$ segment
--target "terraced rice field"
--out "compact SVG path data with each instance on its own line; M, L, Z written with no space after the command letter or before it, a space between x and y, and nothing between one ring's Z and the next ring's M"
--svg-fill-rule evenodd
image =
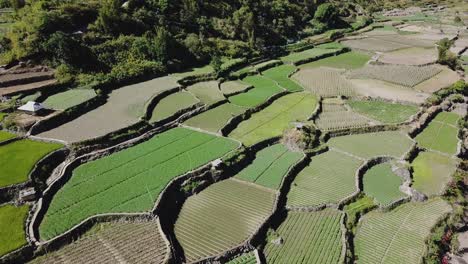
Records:
M285 129L291 126L291 122L307 120L309 116L311 116L317 105L317 98L313 95L306 93L296 93L284 96L275 101L274 103L258 113L253 114L251 118L243 122L234 130L228 136L237 139L247 146L249 146L264 140L282 135Z
M184 122L185 125L193 127L202 129L210 132L217 133L227 124L229 120L235 117L244 113L247 109L243 107L230 103L226 103L217 107L204 112L193 117Z
M155 221L141 221L139 222L115 222L98 224L89 231L82 237L71 244L65 246L57 251L52 252L38 258L31 262L33 264L66 263L164 263L169 253L166 242L161 234L159 224Z
M228 81L220 84L220 88L222 93L226 96L231 96L231 95L239 93L244 92L250 88L252 86L248 84L241 81Z
M252 250L251 252L245 253L234 259L226 263L229 264L256 264L257 262L255 254Z
M259 75L250 76L243 79L244 82L255 87L244 93L242 93L228 98L230 102L239 106L245 107L249 108L257 106L267 101L270 97L283 91L285 91L271 80L266 78Z
M384 63L390 64L409 65L423 65L436 62L437 60L437 51L434 47L430 48L413 47L411 48L403 49L385 53L380 57L378 61Z
M261 225L272 212L276 193L267 189L233 179L229 179L212 185L200 193L190 197L185 202L174 227L176 237L184 251L185 257L187 262L193 262L198 261L210 256L218 255L232 248L236 247L248 239Z
M235 177L239 179L255 183L262 186L276 190L280 188L284 178L291 167L293 166L303 158L303 154L301 153L289 151L284 145L277 144L259 151L256 156L255 160L238 174Z
M282 87L287 90L291 92L295 92L304 90L299 84L289 78L290 75L295 72L297 68L295 66L291 65L282 65L275 67L262 72L262 75L273 80L279 84Z
M168 118L184 110L192 107L201 102L190 93L185 91L181 91L170 95L166 97L159 101L153 110L150 121L152 123L158 122Z
M383 163L375 166L368 170L363 177L363 185L364 191L366 195L375 199L376 203L383 207L385 207L396 201L401 199L407 196L399 190L400 185L402 185L403 181L401 177L393 173L391 164L387 163Z
M355 248L358 259L357 263L420 263L426 247L425 240L430 234L432 228L443 215L451 211L450 207L446 202L438 198L421 203L408 203L400 206L389 212L382 212L374 211L364 216L359 223L355 239Z
M356 69L363 67L372 57L364 53L357 52L351 51L353 52L349 52L335 56L330 57L315 61L305 64L299 66L300 69L326 67L341 69L345 69L349 70Z
M413 171L413 188L429 196L436 195L440 195L445 189L452 178L452 176L456 169L457 161L444 155L439 154L435 152L421 152L412 163Z
M47 98L43 103L46 107L51 109L58 110L65 110L83 103L95 97L97 95L93 89L73 89L53 95Z
M63 147L63 145L59 144L28 140L19 140L0 146L0 169L0 187L2 187L25 182L29 179L29 175L38 161L54 151Z
M270 240L265 247L265 254L267 263L321 263L325 264L332 263L341 263L344 258L342 239L341 222L344 214L331 208L317 212L288 212L287 218L280 226L277 231L277 235L283 239L283 243L277 245Z
M29 205L25 205L18 207L11 205L4 205L0 207L0 256L11 252L18 249L27 244L25 229L26 231L25 224L29 209Z
M343 72L342 71L330 68L318 67L320 68L306 69L302 69L297 73L293 75L293 79L298 81L305 89L313 93L323 97L351 96L355 95L355 91L353 85L349 82L342 76Z
M259 70L269 66L270 65L279 64L283 63L279 60L269 60L267 61L266 61L245 67L233 73L234 76L239 76L243 74L255 72L258 72Z
M352 128L357 128L370 126L378 124L378 122L357 113L349 109L343 102L338 104L334 103L328 103L325 101L322 102L322 111L318 117L315 121L315 125L322 130L327 131Z
M347 226L351 226L355 224L359 217L376 206L374 203L374 199L367 196L364 196L349 204L345 205L343 209L347 216Z
M381 156L387 156L400 157L407 153L414 143L404 132L396 131L388 131L384 132L381 132L365 134L358 134L339 137L331 138L328 142L328 144L331 148L346 152L364 159Z
M298 174L292 184L287 199L287 203L288 207L318 206L325 204L336 204L357 191L356 181L357 181L356 171L362 163L362 161L336 151L330 151L313 157L311 163Z
M456 113L442 112L435 117L429 124L415 139L420 146L428 149L438 151L449 154L455 154L457 150L458 141L458 129L456 125L457 121L460 118Z
M414 87L415 90L427 93L433 93L442 89L450 86L457 81L461 79L457 72L451 70L446 67L442 67L442 71L438 74L434 76L434 77L419 84Z
M177 78L173 77L161 77L145 82L123 87L113 91L105 104L77 118L54 129L45 132L37 135L41 137L57 139L72 143L86 140L102 136L127 127L137 123L146 111L147 105L151 98L167 90L178 87Z
M300 61L314 58L326 55L330 55L340 50L341 49L329 49L325 47L323 48L314 48L299 52L290 54L281 58L282 61L286 63L290 63L294 64L299 62Z
M191 93L196 97L203 103L207 105L211 105L218 102L222 101L226 99L219 89L219 83L216 81L209 81L207 82L203 82L197 83L191 86L187 87L187 91Z
M355 39L342 41L341 43L346 46L354 50L368 51L377 52L387 52L405 48L410 48L411 46L395 42L388 41L377 38L369 37L371 38Z
M419 108L414 105L406 105L378 100L359 101L355 100L352 100L347 102L350 107L356 112L364 115L375 120L388 124L393 124L402 123L410 119L410 117L414 115L418 112Z
M0 130L0 143L8 140L16 138L16 135L12 133L5 131Z
M71 178L55 195L40 226L39 230L41 239L46 240L63 233L87 218L97 214L129 212L143 212L151 209L160 194L171 180L181 175L223 156L238 147L238 143L227 139L182 128L176 128L160 134L145 142L130 148L84 164L74 170Z
M366 65L364 68L355 70L349 74L349 78L354 79L375 79L385 81L399 85L409 87L413 87L433 77L442 71L441 67L435 66L417 66L395 65Z

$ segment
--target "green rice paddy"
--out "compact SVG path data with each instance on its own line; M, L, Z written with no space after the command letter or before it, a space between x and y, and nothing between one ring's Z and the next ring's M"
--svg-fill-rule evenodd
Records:
M6 254L22 247L27 244L25 226L26 219L28 215L29 207L28 205L24 205L19 207L12 205L4 205L0 207L0 256Z
M150 121L152 123L158 122L163 120L183 110L191 107L200 102L197 98L196 98L190 93L182 91L170 95L164 98L160 101L158 103L153 110Z
M354 111L369 117L380 122L389 124L398 123L402 123L408 120L411 116L416 114L419 109L417 106L411 105L404 105L400 104L381 101L359 101L353 100L348 102Z
M47 98L43 103L46 107L57 110L65 110L85 102L95 97L97 95L93 89L73 89L53 95Z

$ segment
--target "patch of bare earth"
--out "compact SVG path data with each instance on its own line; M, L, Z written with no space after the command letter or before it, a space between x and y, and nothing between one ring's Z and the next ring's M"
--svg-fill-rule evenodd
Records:
M414 89L426 93L432 93L442 89L448 87L454 83L461 79L461 77L454 71L453 71L446 67L440 67L444 69L440 72L440 73L429 79L415 86Z
M385 53L380 57L378 61L384 63L390 64L411 65L423 65L437 62L437 51L433 48L427 48L413 47L411 48L403 49L395 51Z
M51 86L56 84L57 82L54 78L54 71L44 66L37 66L33 67L25 66L16 66L9 69L2 69L0 72L0 96L11 95L17 94L23 92L43 89Z

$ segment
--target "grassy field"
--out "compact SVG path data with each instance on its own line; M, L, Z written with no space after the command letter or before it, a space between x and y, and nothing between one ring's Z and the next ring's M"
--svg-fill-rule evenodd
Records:
M265 76L275 81L282 87L289 91L293 92L302 91L303 89L299 84L287 77L297 69L295 66L291 65L281 65L267 70L262 73Z
M165 119L173 115L178 112L191 107L200 102L197 98L196 98L189 92L182 91L170 95L164 98L160 101L158 103L153 110L150 121L152 123L160 121Z
M295 93L280 98L271 105L259 112L254 114L251 118L243 122L234 130L228 135L231 137L237 139L249 146L263 140L282 135L285 129L291 126L291 122L298 121L304 121L312 114L317 104L317 98L313 95L306 93Z
M262 186L276 190L280 188L284 177L290 168L295 164L303 157L303 153L293 152L289 151L284 145L278 144L264 149L257 153L254 161L237 175L236 178L258 184Z
M260 226L272 212L274 200L276 196L275 192L233 179L229 179L210 186L199 194L192 196L185 202L174 227L175 234L184 251L187 263L194 262L210 256L218 255L230 249L239 245L249 238Z
M257 262L255 254L252 250L251 252L245 253L234 259L226 263L229 264L257 264Z
M363 67L372 57L364 53L357 52L349 52L335 56L330 57L308 63L306 64L300 65L300 69L312 68L325 67L329 67L341 69L349 69L347 70L357 69Z
M374 199L367 196L364 196L349 204L345 205L343 209L345 212L347 216L347 226L353 226L356 222L358 218L359 217L365 212L369 210L370 210L376 206L374 203Z
M4 187L10 185L22 183L27 181L29 174L37 162L50 153L63 147L61 144L50 143L28 140L20 140L1 146L0 147L0 170L0 187Z
M25 224L29 209L29 206L26 205L18 207L11 205L4 205L0 207L0 257L21 247L27 244L25 229L26 231Z
M221 83L220 88L222 93L226 96L230 96L230 95L246 91L251 85L248 84L241 81L229 81Z
M187 90L195 96L203 103L207 105L211 105L218 102L226 99L219 89L219 85L217 81L209 81L207 82L203 82L197 83L191 86L187 87Z
M326 209L318 212L289 212L287 218L280 226L277 231L277 235L283 239L283 243L278 245L268 241L265 250L265 254L267 263L289 263L293 264L306 263L318 263L325 264L340 263L343 259L342 250L344 246L342 242L341 222L343 215L341 212L331 209Z
M282 61L286 63L296 63L302 60L307 59L314 58L320 56L337 52L340 49L330 49L325 47L323 48L314 48L299 52L290 54L281 58Z
M0 130L0 142L3 142L11 139L16 138L16 135L12 133L5 131Z
M147 141L130 148L100 159L83 164L74 170L71 178L55 195L39 228L41 239L50 239L66 231L83 220L94 215L104 213L135 212L143 212L151 209L161 192L172 179L216 159L237 148L239 143L227 139L182 128L176 128L158 135Z
M112 91L106 103L98 108L84 114L77 118L54 129L45 132L37 135L41 137L59 139L71 143L78 142L102 136L132 125L140 121L140 118L144 116L149 101L155 96L167 90L178 87L177 78L173 77L161 77L149 81L123 87Z
M451 210L449 205L441 199L437 198L423 203L408 203L400 206L389 212L381 212L375 211L368 214L363 217L360 222L356 233L355 242L355 248L358 259L357 263L363 264L370 263L420 263L426 247L425 241L431 232L431 228L435 225L439 218Z
M318 206L324 204L334 203L335 204L354 193L357 189L356 184L356 171L362 163L362 161L335 151L327 151L329 152L312 157L312 162L298 174L293 183L290 191L288 195L287 205L292 207L303 206Z
M419 108L413 105L404 105L396 103L392 103L383 101L362 101L352 100L347 102L353 109L355 111L371 118L379 121L383 123L401 123L407 121L410 117L418 112Z
M363 178L363 185L364 191L366 195L375 199L376 203L384 207L396 201L407 196L398 189L403 182L402 178L397 175L393 173L392 169L391 164L387 163L383 163L375 166L366 172Z
M169 251L164 239L159 230L159 224L155 221L141 222L120 222L102 223L98 224L80 238L72 243L56 251L47 254L38 258L30 263L35 264L62 263L163 263Z
M360 157L366 159L379 156L389 156L400 157L408 151L413 144L413 142L404 132L396 131L387 131L385 132L381 132L365 134L359 134L339 137L331 138L328 143L330 147L335 148Z
M229 97L229 101L234 104L244 107L248 107L248 108L257 106L265 102L270 97L283 91L283 89L275 84L272 80L266 78L259 75L245 77L243 81L248 84L254 86L254 88L244 93Z
M78 105L87 101L95 97L97 95L93 89L73 89L53 95L47 98L43 103L46 107L57 110L65 110L74 106Z
M184 122L184 124L189 126L198 128L215 133L219 132L227 123L230 119L236 116L240 115L246 111L246 108L229 103L226 103L197 115L191 118Z
M315 94L325 97L350 96L355 95L355 91L353 85L347 80L343 76L343 72L339 70L330 68L318 67L320 68L306 69L301 69L298 73L294 74L292 78L300 83L305 89L310 91Z
M457 162L452 158L433 152L420 152L412 164L413 170L413 188L429 196L434 195L440 195L450 181L454 172L455 172Z
M455 154L457 150L458 138L458 128L454 125L460 117L454 113L443 112L438 114L435 119L431 121L427 127L415 138L419 145L425 148L442 152L449 154Z

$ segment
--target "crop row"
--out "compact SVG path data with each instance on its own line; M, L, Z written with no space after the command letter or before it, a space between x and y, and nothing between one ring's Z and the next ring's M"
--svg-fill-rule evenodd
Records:
M350 96L356 95L353 85L342 76L342 72L338 70L329 68L319 67L320 68L306 69L302 69L297 73L293 75L293 78L299 82L305 89L310 91L313 93L323 97Z

